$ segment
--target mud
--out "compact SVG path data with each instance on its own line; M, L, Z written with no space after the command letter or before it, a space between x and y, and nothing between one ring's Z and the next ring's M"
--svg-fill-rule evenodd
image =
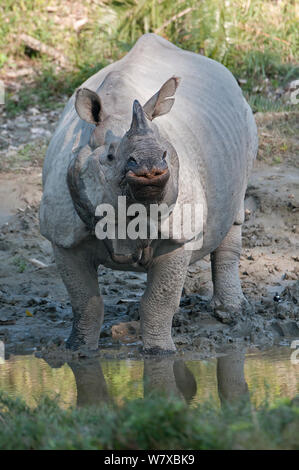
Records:
M237 348L246 345L269 347L275 343L286 344L293 338L299 338L299 255L298 244L299 196L298 141L294 140L294 133L288 133L284 128L286 117L258 116L262 153L256 163L246 195L246 221L243 227L243 252L240 262L240 272L242 284L248 303L241 312L231 312L219 307L215 312L210 305L212 287L209 256L189 268L179 309L173 320L173 335L180 354L196 353L201 357L211 356L227 347ZM0 151L0 208L0 340L5 342L7 353L22 354L35 351L40 355L46 355L66 360L85 353L65 353L64 342L70 332L72 317L71 307L55 266L50 243L39 234L38 219L38 206L41 195L41 149L46 147L50 135L40 130L41 141L37 140L29 127L23 124L30 121L30 115L21 125L21 141L16 134L15 146L11 148L14 127L11 123L6 149ZM140 355L140 348L138 303L146 285L146 274L111 271L107 268L99 267L99 281L105 304L105 318L100 341L100 355L107 357L134 357ZM289 144L283 156L272 158L267 143L281 145L278 140L282 134ZM20 152L34 154L34 158L26 158L26 165L20 169L18 156ZM39 118L39 125L46 129L48 115L45 119ZM52 113L49 118L52 126L56 116Z

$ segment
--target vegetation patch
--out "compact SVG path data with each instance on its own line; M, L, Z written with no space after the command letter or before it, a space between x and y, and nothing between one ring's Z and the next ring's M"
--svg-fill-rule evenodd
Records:
M282 112L280 113L270 112L268 113L256 113L256 121L258 126L259 138L259 145L258 160L262 160L270 164L275 164L286 163L293 166L298 167L299 163L298 159L299 147L298 133L299 129L299 112Z
M221 410L208 402L192 408L177 399L160 396L150 396L143 400L139 399L126 402L122 407L105 404L100 407L93 406L63 410L58 406L57 401L46 398L41 399L35 408L30 408L22 400L9 398L5 393L0 393L0 449L158 449L299 449L299 412L298 399L277 401L274 405L264 404L255 410L247 399L237 404L223 404Z
M37 167L41 167L43 162L44 157L46 152L48 141L38 139L33 142L26 144L22 144L18 147L0 151L0 172L8 171L12 171L16 172L25 170L32 166Z
M11 117L34 103L49 108L62 104L59 98L65 95L70 96L76 87L102 67L124 55L142 34L152 32L159 34L180 47L205 55L222 63L229 68L238 80L254 111L280 111L294 106L283 100L284 88L299 76L298 59L298 12L294 1L235 0L228 2L219 2L215 0L183 0L177 3L166 0L140 0L68 1L62 3L57 0L31 0L19 2L8 0L0 6L0 50L0 76L8 86L6 110Z
M16 268L19 273L23 273L26 269L27 265L26 260L21 256L15 256L12 261L14 266L16 266Z

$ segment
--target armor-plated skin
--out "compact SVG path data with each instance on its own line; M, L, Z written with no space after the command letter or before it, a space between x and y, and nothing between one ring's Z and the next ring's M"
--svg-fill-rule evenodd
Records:
M103 307L97 283L96 274L99 263L115 269L146 271L148 275L148 286L141 302L141 320L144 349L154 352L175 350L171 335L172 317L178 307L186 272L189 264L211 253L215 305L221 303L237 309L244 300L239 280L238 265L241 248L241 225L244 219L244 197L250 171L257 152L257 131L252 113L234 77L224 66L203 56L180 49L159 36L148 34L141 37L133 48L124 58L102 69L83 84L81 88L95 91L100 98L99 121L96 126L81 120L75 109L85 119L84 101L81 109L78 100L84 93L71 96L47 151L43 172L44 191L40 211L41 233L53 243L57 265L69 293L74 313L74 326L68 345L74 349L84 346L97 349L100 326L103 320ZM144 245L132 240L117 240L105 244L96 238L89 224L92 211L101 203L109 203L116 207L117 195L128 195L120 183L127 169L128 156L137 148L143 161L156 157L155 152L166 151L165 161L169 171L169 177L161 194L162 202L180 205L186 203L201 204L203 211L203 230L197 235L202 243L196 251L185 250L188 239L155 240ZM173 107L165 114L149 116L147 101L173 76L175 99ZM138 140L134 133L134 115L139 129ZM135 135L129 140L126 133L129 129ZM143 148L142 125L146 128ZM108 155L112 150L114 159L109 162ZM134 106L132 121L132 106L135 99L139 101ZM136 258L134 254L139 248L140 256ZM139 104L143 104L144 116Z

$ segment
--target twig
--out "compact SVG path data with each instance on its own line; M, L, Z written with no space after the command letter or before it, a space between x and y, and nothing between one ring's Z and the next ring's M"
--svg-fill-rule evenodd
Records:
M248 31L254 32L258 35L262 35L266 37L269 37L277 41L282 42L289 46L291 45L291 43L283 39L279 38L275 36L272 36L269 34L260 30L260 29L253 28L247 25L239 24L239 27Z
M160 28L155 29L154 33L158 33L160 32L166 27L174 21L175 21L185 15L194 10L194 7L190 7L188 8L187 8L181 12L175 15L168 20L159 27Z
M0 326L13 325L17 322L14 320L0 320Z
M35 266L39 268L47 268L50 266L34 258L30 258L29 261L31 263Z
M32 37L24 33L23 32L20 36L21 42L22 40L25 44L27 46L31 49L50 56L57 60L62 67L64 67L68 65L68 61L65 56L54 48L49 46L48 46L35 38Z

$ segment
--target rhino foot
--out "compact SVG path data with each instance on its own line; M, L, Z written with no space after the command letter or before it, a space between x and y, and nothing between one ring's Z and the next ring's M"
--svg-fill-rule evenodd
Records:
M176 353L176 348L175 350L171 349L172 350L162 349L161 347L155 346L151 348L143 348L142 352L143 352L144 355L158 356L162 356L171 355Z
M226 310L229 312L240 312L247 301L243 294L239 276L239 262L241 250L241 225L233 225L219 247L211 254L212 274L214 293L211 304L214 309L219 309Z
M78 352L83 355L85 354L85 353L89 355L91 352L95 352L99 349L98 342L98 341L94 342L94 341L89 343L85 342L82 338L78 337L79 336L76 337L71 334L67 341L66 342L66 348L72 351L74 351Z
M245 307L249 305L249 303L245 296L242 294L235 296L234 298L230 298L228 302L227 299L219 298L219 296L215 295L212 298L210 304L213 310L222 309L220 310L225 310L229 312L236 312L240 311Z

